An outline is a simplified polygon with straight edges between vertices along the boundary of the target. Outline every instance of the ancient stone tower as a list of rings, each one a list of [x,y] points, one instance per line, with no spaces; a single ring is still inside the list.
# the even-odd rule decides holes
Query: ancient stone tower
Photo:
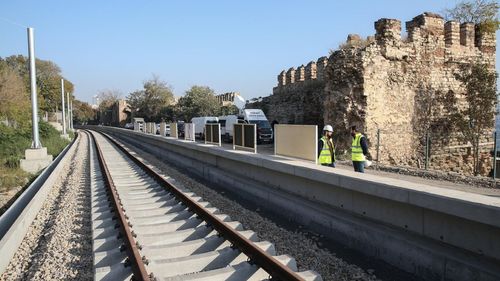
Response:
[[[349,35],[346,43],[327,58],[323,57],[314,62],[281,72],[278,76],[278,84],[273,90],[273,94],[253,106],[265,109],[270,120],[276,120],[281,123],[315,124],[320,127],[324,124],[333,124],[337,143],[340,149],[348,147],[350,140],[348,129],[353,124],[357,125],[367,136],[372,148],[372,156],[378,130],[380,130],[380,158],[382,162],[400,165],[422,166],[423,139],[428,128],[422,128],[422,117],[421,100],[424,95],[434,92],[463,92],[463,86],[455,78],[455,74],[460,65],[477,61],[489,64],[493,70],[495,66],[496,34],[482,34],[473,23],[445,22],[440,15],[425,12],[406,23],[407,38],[402,38],[401,21],[393,19],[381,19],[375,22],[375,35],[362,40],[358,35]],[[434,141],[432,149],[433,155],[431,166],[443,170],[470,173],[472,169],[472,163],[470,159],[470,145],[450,138],[445,145]],[[483,140],[485,144],[482,155],[483,174],[487,173],[491,165],[489,153],[491,137]],[[436,135],[441,132],[430,132]]]
[[[455,74],[461,64],[475,62],[488,63],[494,70],[495,64],[495,34],[481,34],[473,23],[446,22],[437,14],[425,13],[406,23],[407,38],[401,38],[401,21],[392,19],[380,19],[375,24],[375,37],[362,44],[353,44],[335,52],[330,57],[326,73],[324,122],[331,123],[342,132],[347,133],[347,128],[352,124],[357,124],[373,144],[376,139],[377,130],[381,129],[380,152],[381,160],[393,164],[417,166],[422,165],[424,137],[428,131],[433,137],[432,158],[431,166],[444,170],[449,170],[472,173],[472,162],[469,158],[470,146],[452,138],[453,132],[442,132],[443,126],[428,127],[424,122],[427,113],[422,109],[424,97],[434,93],[463,93],[463,85],[455,79]],[[490,145],[485,145],[482,156],[484,164],[482,173],[487,173],[491,164],[489,153]],[[491,142],[491,138],[484,137],[483,143]]]

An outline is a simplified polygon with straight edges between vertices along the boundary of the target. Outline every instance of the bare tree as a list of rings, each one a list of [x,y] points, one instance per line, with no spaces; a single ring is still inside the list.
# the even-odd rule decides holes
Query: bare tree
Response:
[[[464,101],[464,105],[459,107],[458,114],[456,114],[453,122],[456,124],[458,131],[462,134],[463,138],[471,143],[473,148],[474,172],[476,176],[479,172],[480,167],[479,158],[479,147],[480,139],[488,130],[494,126],[497,100],[496,85],[496,80],[497,76],[496,72],[492,71],[488,65],[479,63],[472,64],[464,64],[456,75],[456,79],[464,84],[465,90],[463,94]]]
[[[88,122],[94,118],[95,116],[95,109],[92,108],[88,103],[80,101],[75,99],[73,102],[73,108],[74,106],[73,113],[73,117],[75,121],[79,124],[83,124]]]
[[[492,33],[499,29],[500,22],[498,18],[498,11],[500,7],[499,3],[495,0],[474,0],[472,1],[465,1],[459,2],[454,8],[445,9],[444,13],[446,18],[450,20],[455,20],[461,22],[472,22],[478,24],[480,27],[481,31],[488,32]]]
[[[28,93],[26,91],[22,78],[13,70],[8,67],[4,67],[0,66],[0,119],[5,120],[9,123],[24,122],[29,122],[30,118],[30,105]]]
[[[115,89],[111,90],[107,89],[105,90],[101,90],[98,95],[98,106],[100,110],[105,110],[116,103],[116,101],[118,101],[122,95],[120,91]]]

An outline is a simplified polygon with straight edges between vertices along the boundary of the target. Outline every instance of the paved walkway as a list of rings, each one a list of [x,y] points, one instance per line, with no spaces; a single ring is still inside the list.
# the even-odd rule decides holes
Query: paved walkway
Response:
[[[415,183],[420,183],[433,186],[438,187],[457,190],[485,195],[500,198],[500,189],[480,187],[462,183],[457,183],[449,181],[444,180],[430,179],[420,177],[388,172],[383,171],[379,171],[371,169],[366,169],[366,174],[372,174],[395,179],[403,180]],[[263,144],[258,146],[258,153],[265,155],[274,155],[274,148],[273,144]],[[352,170],[352,166],[339,164],[341,165],[337,165],[337,169]],[[223,143],[222,146],[228,149],[232,149],[232,144],[227,143]],[[197,140],[198,143],[203,143],[203,141]]]

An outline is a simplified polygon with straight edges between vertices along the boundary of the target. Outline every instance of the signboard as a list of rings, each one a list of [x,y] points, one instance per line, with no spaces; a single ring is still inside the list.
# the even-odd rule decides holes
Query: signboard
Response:
[[[254,153],[257,153],[257,149],[256,128],[256,124],[233,124],[233,149],[238,149],[253,150]]]
[[[160,135],[162,136],[166,136],[166,124],[165,122],[161,122],[160,125]]]
[[[185,123],[184,126],[184,139],[190,141],[195,141],[195,124],[191,123]]]
[[[294,125],[276,124],[274,127],[275,144],[274,142],[275,150],[275,155],[279,155],[292,157],[311,161],[317,163],[318,156],[317,155],[317,146],[318,142],[317,125]]]
[[[248,120],[267,120],[267,119],[263,111],[259,109],[245,109],[244,112],[247,121]]]
[[[221,124],[218,123],[214,124],[206,124],[205,127],[205,144],[214,144],[220,146],[221,146],[220,129],[220,125]]]
[[[170,123],[170,137],[176,138],[177,140],[178,136],[178,132],[177,123]]]

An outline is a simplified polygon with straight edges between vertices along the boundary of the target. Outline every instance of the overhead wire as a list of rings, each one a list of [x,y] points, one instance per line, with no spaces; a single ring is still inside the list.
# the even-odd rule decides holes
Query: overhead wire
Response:
[[[0,16],[0,20],[1,20],[13,25],[24,28],[28,28],[29,27],[22,24],[16,22],[7,18],[3,17]]]

